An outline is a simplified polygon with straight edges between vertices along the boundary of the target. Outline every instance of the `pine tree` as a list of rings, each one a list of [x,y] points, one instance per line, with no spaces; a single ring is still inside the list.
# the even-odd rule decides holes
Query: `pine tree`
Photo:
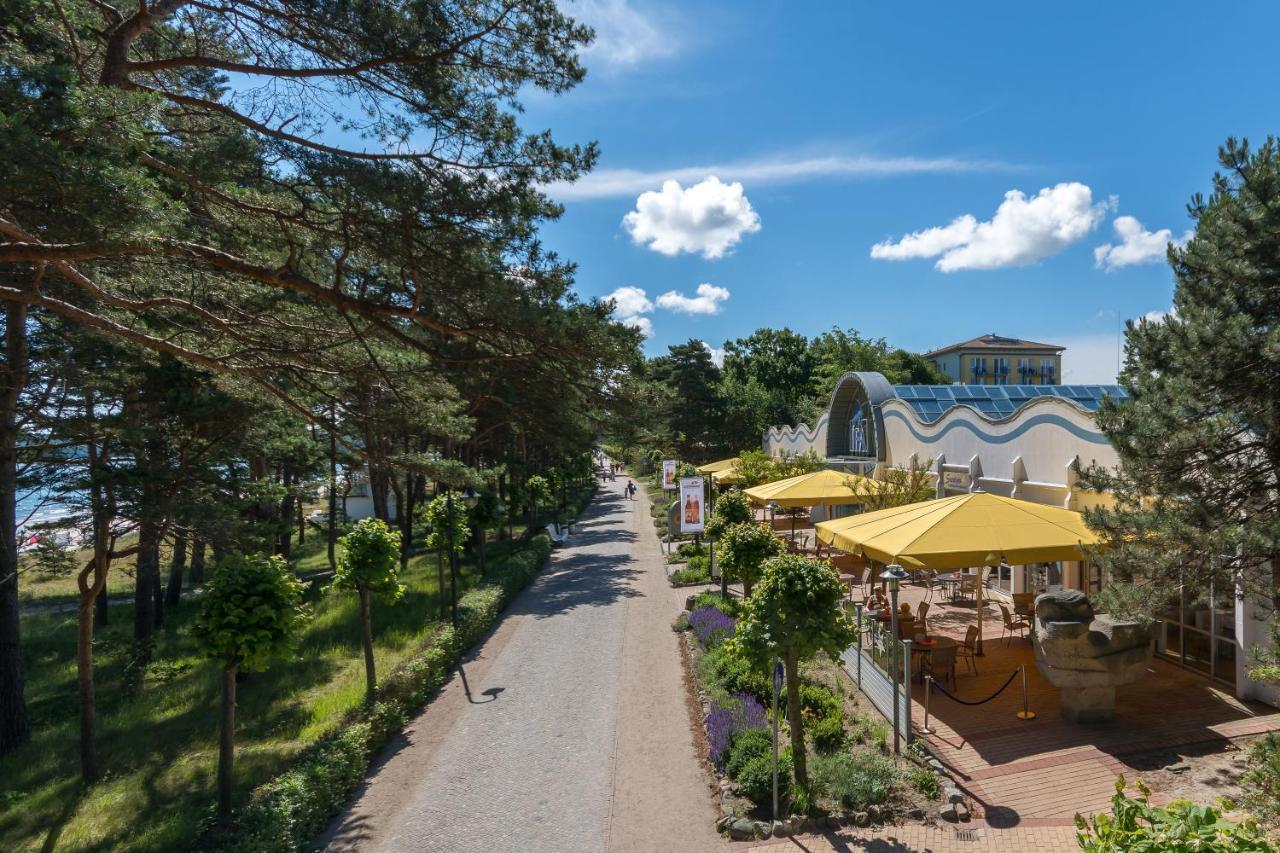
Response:
[[[1169,247],[1169,259],[1176,281],[1173,311],[1161,319],[1130,322],[1121,381],[1131,399],[1104,403],[1097,421],[1120,455],[1118,471],[1086,471],[1085,483],[1113,492],[1117,505],[1088,512],[1088,519],[1110,542],[1096,557],[1109,572],[1111,603],[1153,616],[1177,591],[1177,586],[1208,591],[1210,581],[1235,583],[1280,605],[1280,336],[1280,155],[1275,138],[1253,151],[1246,142],[1229,139],[1219,152],[1222,171],[1215,175],[1209,199],[1196,195],[1187,207],[1197,229],[1185,248]]]

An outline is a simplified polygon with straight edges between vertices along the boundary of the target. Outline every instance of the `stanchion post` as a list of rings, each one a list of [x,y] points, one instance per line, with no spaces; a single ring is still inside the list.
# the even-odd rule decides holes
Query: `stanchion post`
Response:
[[[901,683],[897,687],[903,694],[905,725],[903,739],[909,747],[912,740],[912,700],[910,687],[911,677],[911,638],[901,641],[901,653],[906,665],[902,669]]]
[[[932,674],[925,674],[924,679],[925,684],[924,723],[922,731],[925,735],[934,733],[929,727],[930,713],[930,703],[932,679]]]
[[[1020,665],[1021,677],[1022,701],[1022,710],[1015,715],[1020,719],[1026,721],[1032,720],[1036,718],[1035,712],[1028,709],[1028,703],[1026,677],[1026,669],[1025,664]]]
[[[856,669],[856,682],[861,689],[862,650],[863,614],[865,603],[856,603],[855,606],[857,658]]]

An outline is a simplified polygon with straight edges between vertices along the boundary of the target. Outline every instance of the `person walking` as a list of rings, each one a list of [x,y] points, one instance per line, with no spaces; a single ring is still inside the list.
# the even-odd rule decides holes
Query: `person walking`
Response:
[[[631,480],[628,480],[624,487],[624,494],[628,500],[632,500],[633,490],[633,484]]]

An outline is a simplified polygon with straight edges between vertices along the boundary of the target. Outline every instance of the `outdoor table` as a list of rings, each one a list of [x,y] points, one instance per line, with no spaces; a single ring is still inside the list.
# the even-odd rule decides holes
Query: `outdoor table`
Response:
[[[841,582],[845,587],[847,592],[847,596],[851,601],[853,596],[852,592],[853,583],[860,579],[857,575],[846,573],[842,573],[838,576]]]
[[[925,658],[929,656],[934,649],[956,647],[960,644],[953,638],[944,636],[936,636],[921,642],[912,643],[911,649],[913,657],[919,654],[920,662],[916,675],[923,681]]]
[[[950,600],[954,601],[957,596],[957,592],[962,582],[965,575],[955,572],[937,575],[936,580],[945,587],[949,587],[947,594]]]

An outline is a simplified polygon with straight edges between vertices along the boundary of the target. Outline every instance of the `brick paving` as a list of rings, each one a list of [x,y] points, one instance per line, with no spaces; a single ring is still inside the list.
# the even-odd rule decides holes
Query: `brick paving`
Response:
[[[1023,707],[1019,678],[995,700],[978,706],[963,706],[934,692],[930,702],[932,734],[923,737],[932,752],[945,763],[978,805],[976,825],[995,828],[1071,826],[1074,814],[1108,808],[1118,774],[1133,780],[1142,772],[1126,762],[1126,756],[1167,747],[1213,742],[1280,730],[1280,712],[1268,706],[1236,699],[1226,687],[1167,662],[1155,659],[1146,678],[1118,689],[1115,720],[1103,724],[1077,725],[1061,719],[1058,691],[1036,670],[1031,641],[1019,638],[1003,641],[999,609],[989,602],[984,614],[985,656],[977,659],[978,674],[970,674],[964,661],[957,661],[956,697],[971,701],[991,694],[1021,665],[1026,666],[1028,706],[1038,717],[1026,722],[1014,716]],[[928,618],[929,631],[962,640],[965,629],[977,619],[973,604],[948,605],[935,595]],[[924,720],[924,686],[913,681],[913,721],[918,728]],[[906,586],[899,597],[913,607],[926,595],[923,588]]]

